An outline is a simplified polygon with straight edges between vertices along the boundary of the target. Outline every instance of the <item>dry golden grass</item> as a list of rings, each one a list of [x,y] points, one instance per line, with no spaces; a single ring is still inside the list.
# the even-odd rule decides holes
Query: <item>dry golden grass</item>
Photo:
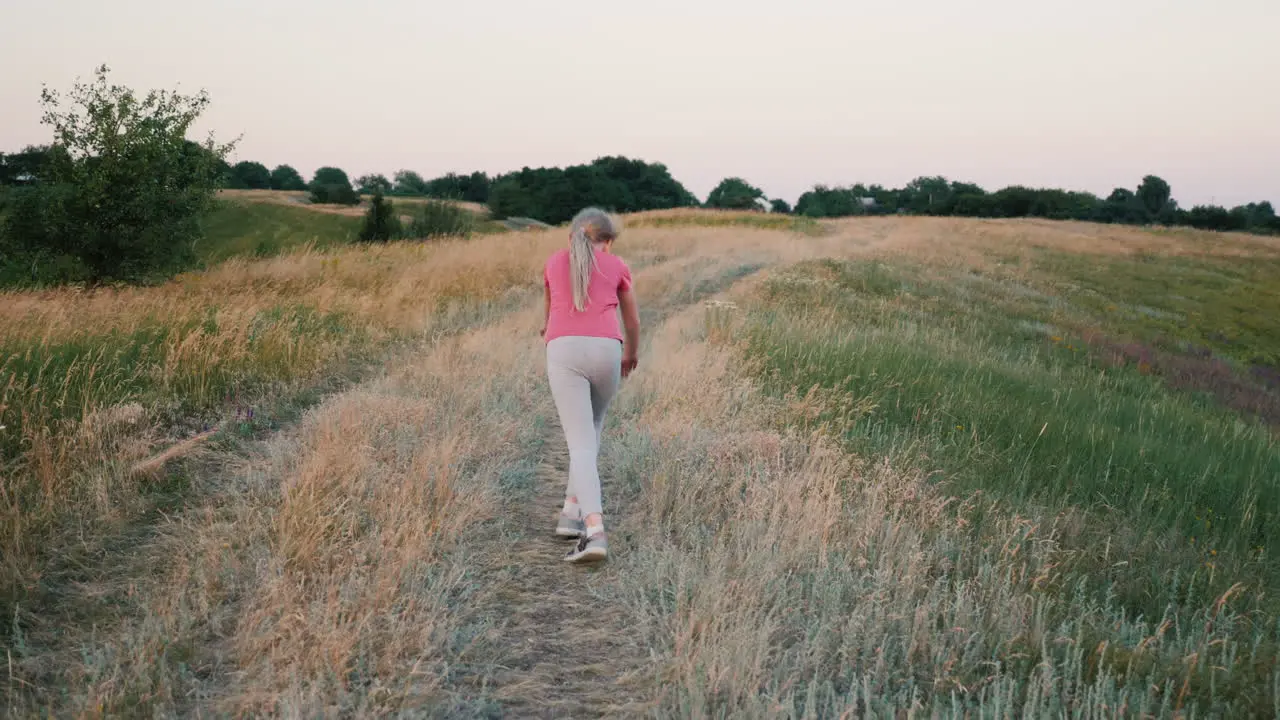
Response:
[[[1083,255],[1134,255],[1240,257],[1275,257],[1280,255],[1280,238],[1236,233],[1223,233],[1185,229],[1166,229],[1035,219],[997,219],[869,217],[826,222],[842,236],[873,238],[894,252],[928,264],[952,267],[989,268],[995,260],[1006,265],[1021,264],[1038,248]]]
[[[548,239],[527,237],[495,254],[492,246],[449,242],[297,253],[262,261],[232,260],[209,272],[181,277],[159,288],[2,294],[0,303],[0,431],[11,460],[3,469],[0,497],[0,596],[39,580],[35,557],[45,552],[55,524],[108,525],[136,511],[146,478],[133,473],[135,466],[185,439],[191,431],[172,424],[174,414],[234,412],[238,406],[260,404],[264,391],[311,382],[354,353],[364,353],[390,340],[466,323],[466,308],[482,302],[503,302],[504,292],[533,283]]]
[[[541,371],[539,267],[565,241],[559,230],[423,246],[395,245],[227,264],[152,291],[4,298],[0,329],[49,343],[108,327],[136,327],[140,315],[226,314],[227,338],[194,336],[183,362],[212,364],[244,347],[245,317],[287,301],[343,315],[368,338],[412,334],[421,340],[392,357],[381,376],[322,402],[298,424],[263,442],[249,459],[210,451],[199,464],[200,492],[94,586],[104,618],[93,626],[38,627],[10,668],[9,709],[22,715],[44,707],[60,715],[179,714],[322,716],[539,714],[607,716],[840,717],[909,709],[944,716],[932,699],[983,692],[989,710],[1013,695],[1017,678],[997,667],[975,675],[990,638],[1020,638],[1031,646],[1061,642],[1061,629],[1042,626],[1043,601],[1032,592],[1054,574],[1057,526],[1009,516],[991,518],[978,542],[922,477],[873,458],[850,458],[820,429],[781,425],[816,398],[767,399],[741,366],[735,305],[704,305],[712,297],[747,305],[757,278],[802,259],[907,253],[948,263],[965,251],[988,263],[991,251],[1024,242],[1102,252],[1112,236],[1004,222],[870,219],[838,223],[824,236],[725,227],[648,227],[629,221],[617,251],[635,266],[645,327],[640,370],[625,383],[605,434],[605,497],[613,560],[595,572],[563,566],[563,545],[547,539],[563,481],[562,441]],[[1064,675],[1071,667],[1048,665],[1035,673],[1031,707],[1048,708],[1054,696],[1087,692]],[[316,373],[350,348],[336,342],[298,355]],[[99,446],[73,453],[87,464],[115,461],[121,449]],[[90,423],[151,425],[142,408]],[[1136,624],[1126,629],[1157,644],[1163,630]],[[130,459],[156,449],[144,441]]]

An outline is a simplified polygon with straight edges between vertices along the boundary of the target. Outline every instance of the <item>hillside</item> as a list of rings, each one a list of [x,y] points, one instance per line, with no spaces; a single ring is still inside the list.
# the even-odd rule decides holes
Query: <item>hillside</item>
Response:
[[[357,206],[315,204],[310,201],[308,191],[258,190],[233,190],[225,189],[218,192],[218,198],[253,203],[271,204],[302,207],[314,212],[328,213],[358,218],[366,209],[371,195],[361,195],[361,204]],[[450,200],[449,202],[481,216],[488,216],[488,209],[482,204]],[[415,197],[392,197],[393,202],[410,206],[419,205],[428,202],[429,198]]]
[[[1270,715],[1280,701],[1280,565],[1280,238],[1044,221],[890,217],[816,223],[787,217],[682,211],[631,216],[616,249],[633,267],[642,310],[643,352],[607,423],[602,466],[612,559],[597,570],[566,567],[551,532],[568,465],[542,369],[540,265],[565,239],[561,229],[424,244],[289,243],[258,259],[239,256],[153,289],[5,294],[0,301],[0,446],[5,462],[1,578],[10,666],[5,705],[14,714],[300,715],[830,717],[909,711],[928,716]],[[300,221],[281,199],[218,244],[251,253]],[[335,225],[298,231],[322,239]]]

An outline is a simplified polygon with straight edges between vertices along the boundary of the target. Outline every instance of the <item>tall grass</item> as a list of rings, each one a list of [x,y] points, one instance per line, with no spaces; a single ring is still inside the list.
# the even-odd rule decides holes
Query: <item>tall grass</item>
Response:
[[[141,709],[177,715],[193,706],[229,712],[314,714],[332,706],[351,712],[412,710],[453,698],[465,706],[472,694],[449,684],[484,621],[468,612],[477,564],[492,561],[493,519],[500,485],[536,460],[552,407],[539,372],[537,326],[540,308],[537,277],[543,260],[566,240],[559,232],[461,242],[407,243],[230,263],[185,280],[187,292],[205,287],[213,298],[284,294],[320,311],[341,312],[344,326],[362,329],[368,339],[414,336],[385,376],[323,402],[297,428],[273,437],[254,461],[234,461],[222,453],[210,457],[199,507],[173,515],[153,547],[140,548],[147,571],[128,567],[99,602],[83,599],[115,623],[57,629],[25,608],[17,618],[27,649],[15,658],[22,707],[67,708],[92,714]],[[625,234],[617,248],[642,276],[646,294],[681,304],[690,293],[713,291],[721,264],[736,273],[740,263],[726,251],[745,252],[748,263],[789,251],[775,236],[746,238],[702,229]],[[140,292],[96,308],[99,324],[110,324],[104,307],[118,308],[123,323],[156,298]],[[93,650],[62,665],[51,662],[53,648],[70,643]],[[192,674],[188,667],[219,668]]]
[[[1069,299],[1024,277],[990,293],[988,249],[965,236],[1005,231],[1077,253],[1078,232],[1034,225],[877,218],[810,236],[735,226],[650,228],[625,232],[617,248],[635,268],[645,328],[641,360],[611,412],[602,464],[612,560],[604,567],[551,589],[585,588],[571,607],[558,608],[539,592],[568,572],[547,533],[555,518],[507,517],[558,429],[539,366],[537,269],[566,240],[560,231],[460,242],[406,243],[231,263],[164,288],[174,299],[48,297],[62,312],[23,321],[28,338],[66,336],[82,325],[131,328],[145,308],[222,307],[267,296],[265,308],[302,306],[372,340],[411,336],[422,340],[380,378],[329,399],[247,461],[215,456],[203,504],[174,516],[117,581],[85,590],[115,623],[48,624],[11,665],[12,709],[64,714],[501,715],[511,698],[548,698],[590,714],[678,717],[815,717],[1268,716],[1280,712],[1280,628],[1261,584],[1269,559],[1228,554],[1227,541],[1256,517],[1191,537],[1173,510],[1092,476],[1105,452],[1132,483],[1149,481],[1147,463],[1167,474],[1167,490],[1208,485],[1151,457],[1159,449],[1229,469],[1237,488],[1263,488],[1262,432],[1203,398],[1180,397],[1149,375],[1090,363],[1073,337],[1054,342],[1055,324],[1084,317]],[[1268,509],[1262,493],[1255,501],[1214,497],[1215,507]],[[1004,243],[1022,273],[1033,251]],[[1211,432],[1229,445],[1216,450],[1185,425]],[[1131,500],[1113,507],[1096,499],[1096,489]],[[573,654],[572,662],[537,655],[544,646]],[[956,230],[957,252],[934,253]],[[860,259],[777,269],[804,260]],[[589,605],[590,628],[572,610]],[[891,257],[902,248],[926,263]],[[701,301],[737,283],[718,303]]]
[[[58,553],[60,533],[69,528],[86,537],[130,516],[146,504],[149,458],[198,433],[222,428],[231,413],[247,410],[276,394],[316,381],[363,358],[373,358],[387,343],[435,328],[464,305],[496,300],[535,277],[536,260],[519,254],[493,255],[455,241],[426,246],[405,243],[373,249],[341,248],[326,252],[304,249],[266,260],[233,259],[210,271],[182,276],[160,287],[0,294],[0,557],[0,595],[9,607],[39,580],[42,561]]]
[[[972,532],[973,502],[963,508],[935,489],[924,473],[889,457],[848,455],[824,432],[776,420],[805,414],[804,399],[764,395],[737,372],[740,351],[726,325],[741,334],[751,318],[726,306],[687,313],[664,329],[651,352],[666,359],[628,390],[607,455],[616,473],[610,503],[623,493],[627,516],[614,531],[628,550],[600,589],[606,601],[625,607],[627,632],[637,634],[649,660],[653,715],[692,717],[827,717],[860,716],[1005,717],[1150,715],[1255,716],[1274,710],[1276,624],[1254,625],[1231,606],[1232,592],[1194,611],[1136,618],[1113,600],[1051,587],[1060,575],[1061,541],[1072,532],[1068,521],[1006,512],[982,517],[982,533]],[[738,308],[749,308],[749,296],[739,293]]]
[[[1148,374],[1094,364],[1076,339],[1054,336],[1049,315],[1037,323],[994,314],[992,305],[967,294],[961,278],[935,285],[910,265],[824,262],[797,267],[763,285],[746,327],[744,351],[765,389],[791,405],[785,421],[831,435],[858,457],[879,458],[912,475],[929,478],[942,494],[967,501],[966,509],[937,518],[972,528],[950,541],[964,544],[1006,542],[1007,517],[1027,517],[1027,530],[1041,535],[1043,544],[1023,549],[1042,574],[1025,589],[1038,598],[1037,620],[1061,634],[1112,648],[1077,669],[1085,680],[1105,680],[1115,708],[1156,702],[1149,688],[1208,710],[1271,711],[1280,664],[1274,595],[1280,584],[1274,557],[1280,549],[1280,451],[1269,428],[1238,417],[1206,399],[1182,395]],[[1051,665],[1084,661],[1020,642],[988,647],[1009,674],[1006,701],[1026,702],[1038,690],[1043,666],[1018,659],[1025,653]],[[1140,627],[1182,627],[1177,652],[1133,664],[1149,642]],[[947,577],[982,577],[1001,564],[979,551],[975,558],[959,559]],[[1201,663],[1213,639],[1232,650],[1215,658],[1221,670],[1181,662],[1193,653]],[[1196,636],[1202,624],[1213,636]]]

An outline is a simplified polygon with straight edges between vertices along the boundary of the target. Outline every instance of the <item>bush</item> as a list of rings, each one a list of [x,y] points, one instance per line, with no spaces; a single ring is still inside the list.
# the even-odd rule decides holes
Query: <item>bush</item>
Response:
[[[402,231],[401,224],[395,210],[393,203],[385,198],[380,190],[374,194],[369,208],[365,215],[364,224],[358,237],[361,241],[370,242],[386,242],[401,236]]]
[[[193,260],[192,244],[200,235],[200,217],[213,206],[220,164],[232,146],[216,146],[211,139],[201,146],[184,137],[209,103],[204,93],[191,97],[155,90],[140,98],[128,88],[107,84],[108,67],[100,66],[93,84],[77,83],[68,98],[70,107],[65,109],[57,91],[43,90],[44,121],[55,129],[55,143],[39,183],[17,190],[4,224],[8,248],[0,262],[5,279],[40,282],[86,281],[90,283],[152,280],[187,267]]]
[[[476,220],[474,214],[458,206],[448,202],[430,200],[425,203],[410,224],[405,236],[414,239],[425,239],[449,236],[459,236],[468,237],[475,230]]]
[[[267,168],[261,163],[249,161],[241,161],[231,168],[228,180],[228,186],[237,189],[269,189],[271,185],[271,175]]]
[[[409,170],[401,170],[394,174],[393,189],[394,194],[410,196],[419,196],[427,193],[427,184],[420,174]]]
[[[366,194],[386,194],[391,193],[393,189],[393,185],[384,175],[378,174],[371,174],[357,178],[355,183],[359,193]]]
[[[311,202],[318,204],[334,204],[355,205],[359,203],[360,198],[353,188],[347,174],[339,168],[329,167],[321,167],[316,173],[309,187],[311,194]]]
[[[272,190],[297,191],[307,190],[307,185],[296,169],[288,165],[279,165],[271,172],[270,179],[270,185]]]
[[[751,210],[758,208],[757,200],[764,197],[764,192],[739,178],[733,177],[725,179],[711,191],[706,204],[708,207],[722,209]]]

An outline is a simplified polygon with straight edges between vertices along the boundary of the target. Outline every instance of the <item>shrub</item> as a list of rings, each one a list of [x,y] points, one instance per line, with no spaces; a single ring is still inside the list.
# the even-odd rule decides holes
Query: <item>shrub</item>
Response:
[[[385,242],[400,237],[402,231],[400,222],[392,202],[386,199],[379,189],[374,195],[365,216],[364,224],[358,237],[361,241],[370,242]]]
[[[469,236],[475,229],[476,223],[474,214],[450,202],[431,200],[424,204],[409,226],[406,237],[416,239],[424,239],[448,236]]]
[[[392,193],[393,185],[384,175],[378,174],[371,174],[357,178],[356,183],[359,193],[374,194],[380,193],[385,194]]]
[[[394,176],[393,193],[400,195],[418,196],[426,194],[427,190],[427,183],[419,173],[409,170],[399,170]]]
[[[353,188],[347,174],[339,168],[331,167],[321,167],[316,173],[309,187],[311,194],[311,202],[319,204],[334,204],[357,205],[360,200],[358,195]]]
[[[229,187],[239,189],[269,189],[271,185],[271,174],[263,164],[251,161],[242,161],[233,166],[230,171],[228,183]]]
[[[724,180],[712,190],[705,205],[712,208],[746,210],[758,209],[757,200],[764,197],[764,192],[739,178],[733,177]]]
[[[279,165],[271,172],[270,179],[270,185],[273,190],[298,191],[307,190],[307,185],[296,169],[288,165]]]

